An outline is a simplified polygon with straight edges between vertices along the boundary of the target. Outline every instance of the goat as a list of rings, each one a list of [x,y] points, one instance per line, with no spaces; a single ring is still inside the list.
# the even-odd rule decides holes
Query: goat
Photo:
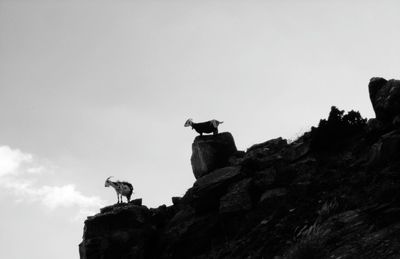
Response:
[[[117,194],[118,203],[123,202],[122,200],[122,196],[124,196],[127,198],[128,204],[130,201],[130,199],[133,192],[133,185],[127,182],[122,182],[118,181],[114,182],[109,179],[113,176],[111,176],[107,178],[105,182],[105,187],[109,187],[110,186],[114,188]]]
[[[223,123],[223,121],[219,121],[214,119],[209,121],[198,123],[194,123],[192,119],[189,119],[185,122],[184,127],[188,127],[190,126],[200,134],[201,137],[203,134],[204,133],[213,133],[213,135],[218,134],[218,125],[222,123]]]

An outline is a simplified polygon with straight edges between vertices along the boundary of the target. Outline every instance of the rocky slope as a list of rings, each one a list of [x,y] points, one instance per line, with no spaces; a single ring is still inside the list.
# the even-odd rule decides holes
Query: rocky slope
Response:
[[[83,240],[79,247],[81,259],[132,258],[341,258],[400,258],[400,81],[372,78],[369,85],[370,96],[377,118],[366,121],[356,112],[345,113],[334,107],[327,119],[292,143],[280,138],[271,140],[252,146],[246,152],[237,151],[231,133],[222,133],[215,136],[196,137],[193,144],[192,165],[196,181],[183,197],[174,197],[172,206],[161,206],[155,209],[142,206],[140,200],[107,207],[85,221]]]

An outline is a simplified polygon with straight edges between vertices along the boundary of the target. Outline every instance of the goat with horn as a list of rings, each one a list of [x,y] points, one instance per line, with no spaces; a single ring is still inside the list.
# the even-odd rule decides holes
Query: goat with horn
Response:
[[[113,176],[111,176],[107,178],[105,182],[105,187],[109,187],[110,186],[114,188],[117,194],[118,203],[123,202],[122,200],[122,196],[124,196],[127,198],[127,202],[130,202],[131,196],[133,192],[133,185],[127,182],[116,181],[116,182],[111,181],[110,178]]]

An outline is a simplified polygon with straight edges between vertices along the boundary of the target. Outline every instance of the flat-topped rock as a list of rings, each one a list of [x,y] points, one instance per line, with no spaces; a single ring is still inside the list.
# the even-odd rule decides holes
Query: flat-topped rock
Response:
[[[197,179],[211,172],[216,169],[224,167],[228,165],[229,159],[237,150],[234,140],[230,132],[225,132],[219,134],[213,135],[197,136],[194,141],[192,145],[192,151],[191,162],[193,173],[196,179]]]

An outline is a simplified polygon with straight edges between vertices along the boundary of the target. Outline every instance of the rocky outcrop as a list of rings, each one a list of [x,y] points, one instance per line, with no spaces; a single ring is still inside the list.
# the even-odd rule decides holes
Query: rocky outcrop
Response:
[[[366,124],[355,112],[346,115],[335,107],[318,134],[306,133],[291,144],[281,138],[274,139],[252,146],[245,152],[237,152],[232,136],[228,133],[196,138],[193,144],[192,166],[197,180],[182,197],[172,197],[173,205],[150,209],[142,205],[140,199],[127,204],[119,204],[101,209],[100,213],[86,219],[83,240],[79,248],[81,259],[117,259],[134,258],[141,259],[198,258],[264,258],[279,259],[318,258],[400,258],[400,160],[400,133],[398,129],[380,125],[390,122],[395,113],[379,109],[379,118]],[[388,83],[378,79],[370,89],[374,97],[378,96],[381,88]],[[324,137],[330,139],[338,128],[338,121],[342,132],[338,141],[324,141]],[[316,139],[322,141],[328,152],[310,144]],[[356,123],[358,128],[348,131]],[[223,162],[217,161],[219,156]]]
[[[400,114],[400,80],[393,80],[395,79],[388,80],[379,77],[375,77],[370,80],[369,87],[369,91],[370,97],[377,119],[385,123],[398,123],[400,117],[398,117]]]
[[[237,151],[236,146],[232,135],[228,132],[215,135],[211,135],[197,136],[194,141],[192,145],[192,151],[191,162],[194,176],[197,179],[207,174],[216,169],[221,168],[228,165],[229,159]]]
[[[154,227],[150,222],[151,212],[143,206],[127,204],[117,204],[119,205],[110,206],[102,209],[103,212],[92,217],[90,217],[85,221],[84,240],[79,246],[80,258],[131,258],[144,258],[148,257],[150,241],[155,234]]]
[[[400,157],[400,130],[395,130],[381,136],[376,143],[373,144],[370,150],[369,163],[371,165],[376,165],[389,162],[398,161]]]

